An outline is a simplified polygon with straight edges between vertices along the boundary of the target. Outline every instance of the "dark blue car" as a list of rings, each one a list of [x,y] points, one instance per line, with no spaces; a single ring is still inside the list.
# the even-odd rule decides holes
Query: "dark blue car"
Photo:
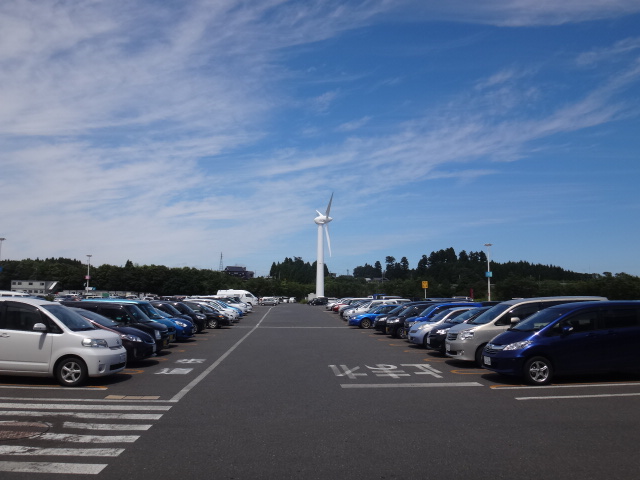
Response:
[[[528,317],[492,339],[484,349],[482,359],[483,367],[501,374],[523,377],[526,382],[533,385],[548,385],[556,374],[579,374],[640,369],[640,301],[600,301],[563,304],[542,310]]]

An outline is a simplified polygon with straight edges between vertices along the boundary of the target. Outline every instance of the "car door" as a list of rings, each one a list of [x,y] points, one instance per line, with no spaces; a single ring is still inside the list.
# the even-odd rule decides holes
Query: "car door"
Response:
[[[48,372],[51,356],[54,334],[46,331],[34,331],[33,326],[38,323],[48,325],[50,321],[36,306],[8,301],[0,303],[0,370],[15,372]]]
[[[602,346],[602,331],[597,329],[598,319],[598,308],[583,310],[569,315],[557,323],[552,330],[548,353],[555,366],[557,372],[568,373],[575,373],[595,371],[603,369]]]
[[[601,310],[600,324],[602,357],[603,366],[608,369],[617,370],[637,367],[640,363],[640,307],[629,305],[618,305],[614,306],[604,306]]]

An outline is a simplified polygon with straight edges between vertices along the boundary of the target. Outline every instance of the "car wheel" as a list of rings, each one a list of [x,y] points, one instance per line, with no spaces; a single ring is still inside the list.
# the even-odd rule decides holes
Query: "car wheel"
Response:
[[[546,385],[550,383],[553,375],[553,369],[550,361],[543,357],[533,357],[526,362],[523,369],[523,372],[526,383],[533,385]]]
[[[207,322],[207,328],[214,329],[219,328],[219,325],[217,320],[213,319],[209,319]]]
[[[76,357],[68,357],[58,362],[55,368],[55,376],[59,383],[64,386],[74,387],[82,384],[87,378],[88,374],[86,365],[82,360]]]
[[[427,348],[428,350],[428,334],[425,334],[423,338],[423,340],[422,344],[426,350]]]
[[[486,343],[479,346],[475,353],[475,361],[476,365],[480,368],[482,368],[483,364],[482,359],[483,355],[483,351],[486,345]]]
[[[367,329],[371,328],[371,321],[368,319],[363,319],[360,323],[360,328]]]

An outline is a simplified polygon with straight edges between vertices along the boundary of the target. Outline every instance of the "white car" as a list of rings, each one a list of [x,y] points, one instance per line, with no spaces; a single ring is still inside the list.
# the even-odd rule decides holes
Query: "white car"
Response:
[[[260,305],[276,305],[279,303],[277,299],[274,297],[262,297],[259,302],[260,302]]]
[[[58,303],[37,299],[14,297],[1,297],[0,302],[0,375],[14,375],[55,377],[62,386],[76,386],[85,382],[88,377],[98,377],[118,373],[125,368],[127,355],[119,334],[94,327],[90,322],[74,311]]]

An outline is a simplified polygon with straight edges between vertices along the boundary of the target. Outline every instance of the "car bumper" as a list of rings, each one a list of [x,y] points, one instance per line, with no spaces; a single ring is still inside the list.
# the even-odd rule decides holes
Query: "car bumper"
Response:
[[[469,342],[459,341],[455,341],[445,340],[445,354],[449,357],[459,360],[471,361],[475,361],[475,351],[477,347],[473,344]]]
[[[85,355],[84,359],[87,366],[88,375],[91,377],[97,377],[109,375],[122,371],[126,366],[127,354],[125,349],[122,347],[119,349],[108,352],[100,352],[93,355]]]

